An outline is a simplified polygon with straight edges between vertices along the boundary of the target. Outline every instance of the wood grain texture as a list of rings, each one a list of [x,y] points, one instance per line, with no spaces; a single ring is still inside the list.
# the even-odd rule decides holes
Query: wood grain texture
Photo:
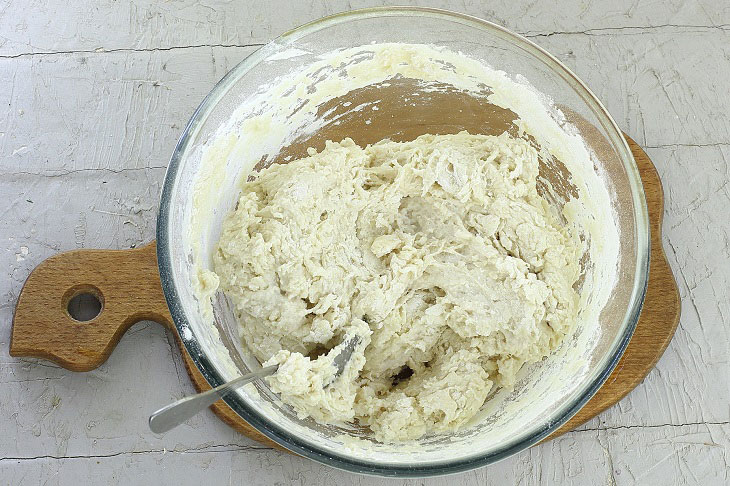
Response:
[[[156,245],[152,243],[133,250],[76,250],[56,255],[44,261],[31,273],[21,291],[15,311],[10,344],[10,355],[45,358],[73,371],[88,371],[96,368],[106,360],[126,330],[140,320],[154,320],[170,327],[172,323],[160,285],[156,261]],[[101,312],[93,320],[82,322],[76,320],[68,313],[67,306],[71,298],[82,293],[94,294],[102,303]]]
[[[16,309],[11,338],[11,355],[40,357],[51,360],[72,371],[88,371],[103,363],[126,330],[139,320],[154,320],[173,330],[190,378],[198,391],[206,391],[211,387],[194,364],[176,332],[163,295],[158,272],[155,246],[154,241],[140,248],[126,251],[110,250],[77,250],[54,256],[40,264],[30,275],[21,292]],[[638,385],[655,365],[673,337],[680,316],[680,301],[677,286],[661,245],[661,228],[663,213],[663,191],[656,169],[647,155],[631,138],[626,136],[640,171],[649,208],[651,239],[651,260],[650,279],[641,315],[633,336],[616,368],[596,394],[577,414],[546,440],[552,439],[584,423],[619,401]],[[73,319],[66,310],[67,301],[76,293],[90,290],[102,297],[103,310],[94,320],[81,323]],[[221,400],[210,406],[219,418],[242,434],[272,447],[281,448],[251,426]]]

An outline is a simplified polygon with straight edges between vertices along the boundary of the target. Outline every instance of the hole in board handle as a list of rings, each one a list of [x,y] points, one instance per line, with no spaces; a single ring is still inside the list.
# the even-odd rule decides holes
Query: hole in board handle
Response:
[[[87,322],[91,321],[100,315],[103,309],[103,297],[98,288],[90,285],[83,285],[71,289],[64,294],[63,303],[66,313],[74,320],[78,322]]]

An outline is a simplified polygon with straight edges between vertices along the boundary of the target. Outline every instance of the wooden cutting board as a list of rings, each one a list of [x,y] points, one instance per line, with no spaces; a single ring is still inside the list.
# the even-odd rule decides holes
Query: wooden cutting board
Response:
[[[200,392],[210,387],[191,359],[178,336],[163,294],[158,271],[155,241],[143,247],[130,250],[76,250],[56,255],[39,264],[28,278],[21,292],[15,311],[10,346],[11,356],[37,357],[50,360],[71,371],[86,371],[96,368],[106,360],[126,330],[140,320],[153,320],[169,328],[175,335],[192,382]],[[662,248],[661,233],[663,210],[663,191],[656,169],[647,155],[632,139],[626,136],[640,171],[649,209],[651,240],[650,278],[642,312],[633,336],[616,368],[593,398],[563,426],[545,440],[550,440],[578,426],[618,402],[639,384],[660,358],[674,334],[680,316],[680,300],[676,283]],[[223,402],[219,401],[211,407],[218,417],[241,433],[273,447],[281,448],[248,424]],[[68,314],[67,307],[71,298],[85,293],[95,295],[102,304],[102,312],[90,321],[78,322]]]

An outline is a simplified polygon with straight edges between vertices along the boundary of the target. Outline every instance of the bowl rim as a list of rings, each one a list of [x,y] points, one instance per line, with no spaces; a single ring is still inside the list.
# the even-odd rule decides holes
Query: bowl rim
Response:
[[[282,34],[249,55],[226,74],[201,102],[183,131],[173,152],[165,177],[161,196],[156,230],[158,264],[162,287],[172,318],[179,334],[190,330],[173,274],[171,238],[177,238],[170,230],[171,203],[182,160],[192,141],[212,110],[234,84],[269,55],[271,48],[294,42],[309,34],[339,24],[376,17],[429,17],[463,24],[488,31],[523,47],[564,79],[578,94],[602,123],[619,154],[628,176],[635,210],[635,225],[640,231],[636,231],[637,253],[633,287],[629,305],[624,315],[623,331],[614,342],[605,368],[579,392],[579,399],[565,404],[530,435],[513,441],[495,451],[478,456],[449,462],[413,466],[409,465],[379,464],[321,450],[261,416],[236,394],[231,394],[223,399],[240,417],[269,439],[298,454],[324,464],[351,472],[397,477],[422,477],[449,474],[470,470],[498,461],[536,444],[556,430],[580,410],[598,390],[614,369],[632,336],[640,314],[648,282],[650,243],[648,212],[640,175],[631,151],[621,131],[602,103],[578,77],[555,57],[530,40],[499,25],[473,16],[442,9],[423,7],[373,7],[334,14],[305,24]],[[212,388],[226,382],[195,339],[181,339],[194,363]]]

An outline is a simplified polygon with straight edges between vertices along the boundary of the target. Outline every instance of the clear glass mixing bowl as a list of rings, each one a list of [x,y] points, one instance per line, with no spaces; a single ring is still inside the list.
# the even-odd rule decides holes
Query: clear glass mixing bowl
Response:
[[[157,232],[159,270],[170,311],[190,356],[212,387],[259,366],[239,338],[236,325],[220,296],[214,301],[212,323],[196,298],[194,282],[200,268],[210,267],[209,255],[217,240],[221,219],[235,205],[238,181],[251,174],[238,156],[209,157],[207,153],[243,102],[254,96],[266,96],[272,81],[314,62],[321,55],[335,50],[380,43],[430,44],[480,60],[512,77],[520,76],[554,103],[590,149],[595,169],[605,177],[619,233],[616,282],[595,323],[582,324],[562,348],[574,347],[592,325],[599,329],[585,354],[570,360],[565,349],[524,371],[524,376],[512,392],[498,392],[473,423],[455,433],[430,436],[408,445],[379,444],[371,440],[366,429],[317,424],[309,419],[301,420],[260,382],[224,399],[233,410],[263,434],[296,453],[335,467],[352,471],[393,476],[423,476],[450,473],[482,466],[527,448],[553,432],[587,402],[611,372],[631,336],[639,316],[648,277],[649,239],[647,210],[639,175],[629,148],[614,121],[586,86],[555,58],[531,42],[492,23],[456,13],[420,8],[376,8],[340,14],[313,22],[282,35],[241,62],[220,81],[201,104],[184,131],[170,162],[162,193]],[[255,169],[304,154],[307,147],[322,148],[325,140],[351,137],[360,145],[383,139],[410,140],[424,133],[455,133],[465,128],[473,133],[498,134],[506,130],[515,133],[514,113],[454,89],[431,90],[402,76],[376,86],[366,86],[339,99],[323,101],[318,108],[318,130],[308,131],[300,126],[300,134],[277,146],[273,132],[263,130],[252,135],[244,123],[236,126],[246,135],[260,137],[264,153]],[[552,203],[560,206],[572,189],[563,165],[541,163],[541,178],[557,191]],[[346,106],[368,105],[375,101],[380,109],[365,114]],[[198,204],[204,206],[204,219],[193,219]],[[584,273],[590,271],[590,262],[583,261]]]

